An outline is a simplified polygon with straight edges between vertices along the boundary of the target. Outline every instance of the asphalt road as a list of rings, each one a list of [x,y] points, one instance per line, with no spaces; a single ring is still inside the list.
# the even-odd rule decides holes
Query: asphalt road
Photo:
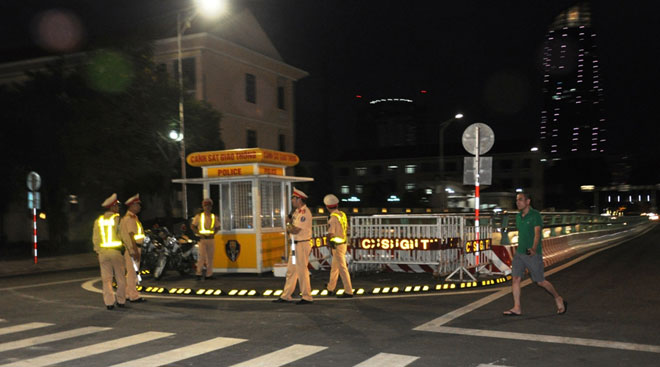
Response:
[[[656,366],[660,364],[660,227],[644,235],[606,250],[546,270],[548,278],[569,303],[566,315],[557,315],[553,299],[533,284],[522,288],[523,317],[504,317],[501,313],[512,305],[509,285],[470,292],[387,298],[361,298],[318,301],[311,305],[277,304],[262,300],[149,298],[148,302],[109,311],[102,306],[101,294],[87,289],[100,287],[97,270],[71,271],[0,279],[0,366],[165,366],[519,366]]]

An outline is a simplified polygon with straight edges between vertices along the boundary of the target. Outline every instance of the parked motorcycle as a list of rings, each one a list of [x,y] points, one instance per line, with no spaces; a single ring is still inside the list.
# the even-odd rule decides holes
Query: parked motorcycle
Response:
[[[163,246],[157,249],[158,257],[153,273],[155,279],[159,279],[164,275],[167,270],[175,270],[179,272],[181,276],[191,275],[194,270],[198,257],[198,247],[197,242],[191,239],[181,237],[179,238],[169,233],[166,227],[162,229],[167,233]]]
[[[159,257],[160,250],[164,245],[167,236],[163,232],[161,228],[155,228],[153,229],[145,230],[145,237],[142,245],[140,269],[147,270],[153,274],[155,268]]]

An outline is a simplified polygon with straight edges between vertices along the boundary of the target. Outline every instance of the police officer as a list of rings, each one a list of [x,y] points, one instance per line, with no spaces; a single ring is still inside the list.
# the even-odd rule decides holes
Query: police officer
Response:
[[[122,254],[124,250],[122,242],[119,235],[119,201],[114,193],[101,204],[107,211],[94,221],[93,238],[94,251],[98,254],[102,283],[104,303],[108,310],[112,310],[116,301],[118,307],[125,307],[125,293],[126,285],[124,260]],[[117,284],[116,294],[113,290],[112,282],[114,276]]]
[[[202,280],[202,269],[206,265],[205,279],[213,279],[213,264],[215,244],[214,237],[215,232],[220,229],[220,224],[216,217],[212,212],[213,202],[211,198],[205,198],[202,202],[203,212],[195,216],[192,221],[192,227],[194,231],[200,239],[199,244],[199,256],[196,268],[196,275],[198,280]]]
[[[332,248],[332,261],[329,281],[326,286],[326,288],[330,294],[334,293],[339,275],[343,283],[345,292],[337,297],[340,298],[349,298],[353,297],[353,291],[350,276],[345,257],[347,249],[347,235],[348,223],[346,214],[338,209],[338,199],[334,194],[329,194],[324,197],[323,203],[331,214],[328,223],[328,232],[327,237],[329,246]]]
[[[293,302],[292,295],[296,287],[296,281],[298,283],[302,297],[296,304],[304,305],[313,303],[308,265],[311,248],[312,224],[312,215],[305,202],[308,197],[305,193],[295,188],[291,200],[292,205],[295,210],[287,224],[287,232],[292,235],[294,243],[292,254],[289,258],[286,276],[286,281],[282,295],[273,303],[286,303]]]
[[[126,201],[127,211],[120,223],[120,231],[121,239],[126,249],[125,255],[126,277],[126,296],[132,302],[144,302],[146,300],[140,296],[136,289],[137,283],[137,273],[139,269],[141,250],[140,246],[144,240],[144,233],[142,225],[137,216],[141,209],[141,202],[138,193]]]

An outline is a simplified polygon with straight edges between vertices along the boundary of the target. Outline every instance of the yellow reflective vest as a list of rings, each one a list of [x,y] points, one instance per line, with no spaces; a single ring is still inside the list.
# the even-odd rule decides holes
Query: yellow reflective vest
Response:
[[[136,219],[137,233],[134,234],[134,240],[137,242],[144,239],[145,237],[144,233],[143,228],[139,220]]]
[[[215,216],[212,212],[211,215],[211,224],[210,228],[205,228],[205,214],[203,211],[200,215],[199,232],[201,234],[205,235],[209,235],[214,234],[215,230],[215,220],[216,220]]]
[[[122,242],[119,238],[118,233],[118,229],[115,227],[116,223],[115,219],[120,215],[118,214],[113,214],[111,217],[106,219],[104,215],[100,216],[97,221],[99,229],[99,233],[101,237],[101,243],[98,245],[102,248],[119,248],[122,246]]]
[[[341,225],[342,229],[342,235],[344,236],[340,237],[336,236],[331,238],[330,241],[336,244],[342,244],[346,242],[347,236],[347,230],[348,226],[347,217],[345,213],[341,211],[331,213],[331,218],[332,216],[336,217]]]

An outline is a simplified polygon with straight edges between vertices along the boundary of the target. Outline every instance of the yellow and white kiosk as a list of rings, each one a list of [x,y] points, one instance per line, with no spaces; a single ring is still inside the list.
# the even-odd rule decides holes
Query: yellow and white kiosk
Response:
[[[292,182],[311,182],[313,178],[286,176],[286,168],[299,164],[299,157],[292,153],[256,148],[190,153],[186,158],[189,165],[202,168],[202,178],[174,179],[173,183],[201,184],[203,188],[203,197],[211,197],[211,193],[215,191],[219,199],[214,209],[222,228],[215,235],[214,272],[227,273],[261,273],[273,270],[274,264],[281,262],[281,257],[288,253],[287,238],[285,230],[286,216],[290,209],[289,199],[292,193]]]

